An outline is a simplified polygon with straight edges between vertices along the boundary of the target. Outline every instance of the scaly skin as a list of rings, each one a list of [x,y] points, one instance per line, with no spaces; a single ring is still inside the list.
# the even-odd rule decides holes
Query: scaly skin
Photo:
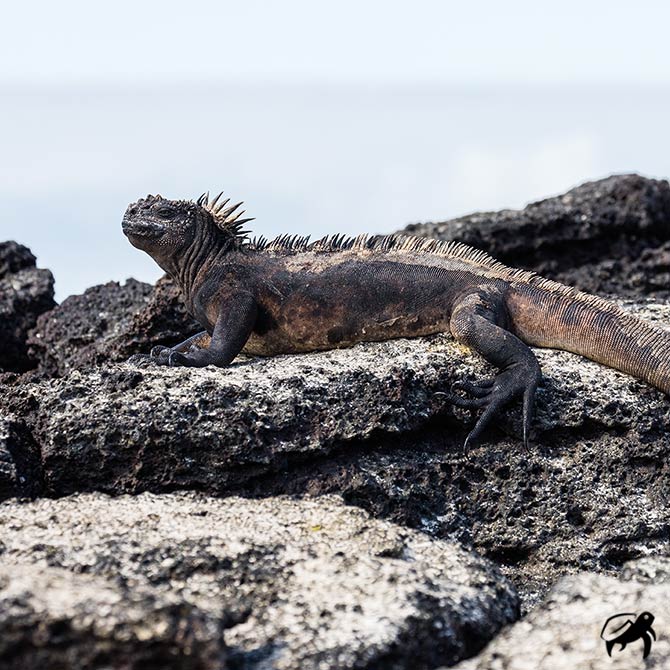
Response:
[[[448,394],[452,402],[463,407],[484,409],[465,445],[478,440],[495,415],[515,397],[522,396],[524,411],[524,441],[527,445],[535,393],[541,378],[540,366],[528,345],[572,351],[640,378],[670,394],[670,335],[621,311],[616,305],[524,271],[508,268],[480,251],[462,245],[402,236],[345,238],[337,236],[309,244],[307,238],[282,238],[249,242],[241,228],[239,204],[228,208],[218,200],[174,201],[151,195],[127,207],[122,229],[134,246],[147,252],[179,284],[188,310],[206,330],[173,348],[156,347],[150,356],[158,365],[227,366],[241,352],[257,355],[304,352],[351,346],[355,343],[449,332],[502,371],[494,378],[475,384],[467,382],[456,385],[466,396]]]

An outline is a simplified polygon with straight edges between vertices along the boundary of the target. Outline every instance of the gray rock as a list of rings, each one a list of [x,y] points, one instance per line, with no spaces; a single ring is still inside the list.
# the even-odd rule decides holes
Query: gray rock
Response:
[[[615,176],[581,185],[561,195],[532,203],[523,209],[477,213],[446,221],[412,224],[401,232],[445,240],[457,240],[486,251],[499,260],[512,266],[535,271],[545,276],[597,294],[612,294],[637,299],[646,295],[664,299],[670,297],[670,186],[666,180],[649,179],[633,174]]]
[[[54,306],[54,278],[49,270],[36,268],[36,259],[29,249],[12,241],[0,243],[0,344],[0,370],[22,372],[36,366],[28,353],[26,342],[29,330],[35,325],[38,316]]]
[[[187,314],[181,302],[179,291],[171,281],[164,277],[154,286],[131,279],[122,284],[112,282],[90,288],[80,295],[71,296],[56,308],[40,317],[28,340],[31,355],[39,364],[39,373],[49,376],[62,376],[75,369],[89,368],[110,361],[122,361],[137,353],[148,353],[154,345],[171,345],[202,329]]]
[[[448,390],[454,380],[490,372],[481,359],[446,336],[360,345],[348,350],[240,361],[228,369],[174,369],[113,365],[52,380],[14,385],[3,400],[8,410],[23,418],[30,438],[39,446],[44,494],[56,496],[87,490],[121,493],[191,489],[218,494],[236,492],[248,495],[341,493],[347,501],[401,524],[419,528],[439,538],[455,538],[497,562],[523,595],[526,609],[533,606],[560,575],[585,569],[613,574],[627,561],[645,554],[670,550],[669,470],[670,452],[670,406],[665,395],[621,373],[564,352],[537,350],[546,378],[539,393],[532,448],[526,453],[520,441],[520,411],[514,405],[487,435],[488,441],[464,456],[460,448],[474,417],[451,407],[437,391]],[[651,321],[670,322],[670,308],[662,305],[628,306]]]
[[[111,498],[95,494],[24,504],[6,502],[0,509],[0,536],[4,545],[0,558],[0,665],[13,668],[55,668],[67,658],[67,667],[159,668],[176,667],[219,668],[226,643],[231,668],[424,668],[453,663],[478,651],[501,627],[518,616],[518,600],[508,583],[491,564],[451,544],[371,518],[362,510],[346,506],[333,496],[317,500],[210,498],[190,493]]]
[[[226,666],[224,649],[218,622],[182,602],[177,594],[155,594],[149,589],[134,585],[130,588],[99,576],[35,564],[28,565],[9,564],[0,558],[0,666],[7,670],[77,670],[81,669],[166,670],[177,667],[192,670],[223,670]],[[36,545],[37,554],[44,555],[45,545]]]
[[[561,579],[551,591],[546,600],[523,620],[506,629],[478,656],[456,665],[456,670],[559,670],[576,668],[594,670],[624,669],[629,670],[640,668],[661,670],[670,667],[670,638],[668,634],[670,618],[670,585],[667,580],[651,583],[591,574],[581,574]],[[649,612],[656,618],[652,625],[657,637],[646,660],[643,660],[643,642],[639,640],[629,644],[622,650],[618,644],[612,648],[610,659],[600,635],[607,618],[622,612],[640,614],[645,611]],[[648,570],[656,559],[648,558],[644,570]]]
[[[41,449],[45,494],[60,495],[86,490],[99,490],[112,493],[171,490],[182,487],[220,493],[260,475],[280,470],[287,462],[318,458],[351,441],[363,441],[380,432],[406,432],[418,428],[444,409],[444,399],[433,392],[448,386],[456,371],[449,366],[455,362],[462,373],[482,362],[462,355],[463,348],[442,336],[430,342],[401,340],[303,356],[285,356],[242,361],[226,369],[138,368],[131,365],[112,365],[84,372],[74,371],[65,378],[15,386],[7,402],[12,410],[26,418]]]

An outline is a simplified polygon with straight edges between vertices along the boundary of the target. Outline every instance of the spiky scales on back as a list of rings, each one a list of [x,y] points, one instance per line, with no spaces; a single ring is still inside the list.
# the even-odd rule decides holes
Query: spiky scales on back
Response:
[[[484,268],[503,280],[533,283],[542,288],[567,290],[570,295],[575,295],[579,292],[562,284],[545,279],[533,272],[508,267],[492,257],[486,252],[455,241],[445,241],[398,234],[383,235],[365,234],[350,236],[341,233],[328,235],[314,241],[308,236],[283,234],[271,240],[262,237],[249,239],[247,230],[243,230],[242,226],[255,218],[240,218],[245,210],[238,211],[242,201],[226,208],[231,198],[222,199],[223,191],[213,198],[206,191],[195,202],[209,212],[218,228],[237,238],[237,247],[251,251],[286,253],[291,254],[307,252],[322,253],[336,253],[346,251],[361,251],[429,254],[456,259]],[[595,297],[582,294],[586,299]]]
[[[570,298],[581,303],[619,313],[621,311],[616,304],[566,285],[543,277],[534,272],[510,267],[498,261],[486,252],[456,241],[446,241],[399,234],[381,235],[362,234],[357,236],[349,236],[341,234],[328,235],[314,241],[310,241],[310,236],[290,235],[284,234],[270,240],[263,237],[248,240],[244,248],[250,251],[293,254],[310,252],[335,254],[347,251],[362,251],[404,254],[423,254],[455,259],[470,264],[475,268],[486,272],[487,276],[509,282],[523,283],[538,289]]]
[[[223,191],[211,199],[208,190],[197,199],[196,204],[210,213],[215,224],[219,229],[240,240],[244,240],[249,231],[242,230],[242,226],[248,222],[254,220],[254,218],[240,218],[246,211],[238,209],[243,205],[243,200],[227,207],[225,206],[230,202],[230,198],[222,199],[223,195]]]

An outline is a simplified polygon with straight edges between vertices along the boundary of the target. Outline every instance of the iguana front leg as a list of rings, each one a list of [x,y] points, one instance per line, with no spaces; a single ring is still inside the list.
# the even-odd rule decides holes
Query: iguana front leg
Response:
[[[451,332],[456,339],[474,349],[501,371],[495,378],[478,383],[462,382],[453,385],[474,397],[466,398],[455,395],[450,396],[450,401],[459,406],[469,408],[485,408],[466,440],[465,448],[476,442],[497,413],[517,396],[523,395],[523,440],[527,448],[534,403],[535,393],[542,376],[536,357],[527,345],[505,328],[507,320],[504,297],[500,289],[488,288],[469,293],[460,298],[453,309],[450,324]]]
[[[222,305],[211,336],[211,340],[208,347],[197,346],[197,338],[203,334],[193,336],[194,343],[185,351],[173,350],[165,357],[161,356],[156,362],[173,366],[204,367],[208,365],[214,365],[220,367],[227,366],[241,351],[248,339],[255,325],[257,316],[257,305],[255,299],[248,293],[240,293],[228,297]]]

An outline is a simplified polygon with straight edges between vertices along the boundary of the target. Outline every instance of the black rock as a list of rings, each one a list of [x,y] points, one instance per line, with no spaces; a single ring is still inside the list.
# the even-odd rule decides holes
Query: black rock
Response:
[[[36,259],[27,247],[12,241],[0,243],[0,371],[14,371],[21,372],[35,367],[35,361],[29,356],[26,343],[28,332],[36,323],[38,316],[54,306],[54,278],[49,270],[36,268]]]

